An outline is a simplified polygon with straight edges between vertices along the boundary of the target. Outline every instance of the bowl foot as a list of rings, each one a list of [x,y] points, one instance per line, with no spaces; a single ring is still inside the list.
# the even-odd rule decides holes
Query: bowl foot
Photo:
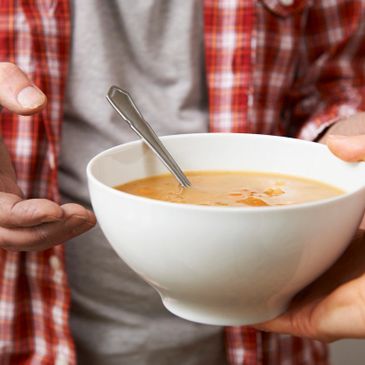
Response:
[[[246,308],[242,307],[237,310],[237,308],[228,308],[220,309],[195,305],[191,303],[182,302],[171,298],[163,298],[163,304],[170,312],[177,316],[190,321],[204,324],[224,326],[233,326],[250,325],[267,321],[276,317],[283,313],[286,309],[286,304],[279,307],[271,308],[264,307],[260,309],[256,306],[253,308]]]

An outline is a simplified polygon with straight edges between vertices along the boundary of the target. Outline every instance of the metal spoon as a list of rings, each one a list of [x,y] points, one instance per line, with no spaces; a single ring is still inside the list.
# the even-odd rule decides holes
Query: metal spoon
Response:
[[[130,95],[125,91],[116,86],[112,86],[109,90],[106,98],[122,118],[145,142],[159,158],[184,188],[191,186],[191,184],[176,162],[164,146],[150,125],[145,120],[133,101]]]

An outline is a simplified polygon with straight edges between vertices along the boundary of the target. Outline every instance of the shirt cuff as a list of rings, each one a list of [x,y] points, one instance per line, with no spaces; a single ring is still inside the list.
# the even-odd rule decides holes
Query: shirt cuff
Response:
[[[321,112],[316,114],[304,124],[299,133],[297,138],[313,141],[317,139],[324,131],[337,122],[343,118],[347,118],[359,112],[359,110],[352,105],[348,104],[342,104],[338,105],[332,106]]]

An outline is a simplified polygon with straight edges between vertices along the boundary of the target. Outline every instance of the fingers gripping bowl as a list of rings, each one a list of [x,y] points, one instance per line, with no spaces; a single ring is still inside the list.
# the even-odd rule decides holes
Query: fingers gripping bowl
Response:
[[[88,182],[92,204],[99,223],[105,235],[119,256],[138,274],[158,291],[166,308],[178,316],[197,322],[220,325],[236,325],[251,324],[271,319],[284,311],[293,295],[325,271],[344,251],[360,223],[365,207],[365,164],[349,164],[341,161],[332,155],[325,146],[310,142],[280,137],[243,134],[195,134],[164,137],[163,142],[184,170],[240,170],[274,172],[314,179],[336,186],[346,192],[342,196],[303,204],[280,207],[214,207],[164,202],[133,195],[112,189],[117,185],[133,180],[164,173],[165,168],[141,141],[121,145],[102,152],[91,160],[87,168]]]

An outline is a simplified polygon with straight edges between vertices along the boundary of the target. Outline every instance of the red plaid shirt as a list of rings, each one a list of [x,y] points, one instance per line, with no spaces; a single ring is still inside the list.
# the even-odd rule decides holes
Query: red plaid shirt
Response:
[[[209,93],[210,115],[210,131],[215,132],[244,132],[289,135],[313,139],[328,125],[341,118],[365,109],[364,95],[365,79],[365,0],[205,0],[204,22],[205,26],[206,66]],[[10,61],[20,66],[48,96],[48,106],[41,114],[31,117],[16,116],[5,111],[1,115],[1,132],[11,154],[17,173],[19,184],[27,197],[47,197],[58,201],[57,180],[57,162],[62,114],[62,105],[69,53],[70,23],[70,8],[67,0],[0,0],[0,61]],[[64,267],[62,245],[49,250],[37,253],[11,253],[0,249],[0,365],[58,365],[75,363],[74,349],[68,326],[69,293]],[[229,363],[234,365],[327,364],[327,349],[319,342],[282,335],[262,333],[248,327],[226,328],[226,342]]]

